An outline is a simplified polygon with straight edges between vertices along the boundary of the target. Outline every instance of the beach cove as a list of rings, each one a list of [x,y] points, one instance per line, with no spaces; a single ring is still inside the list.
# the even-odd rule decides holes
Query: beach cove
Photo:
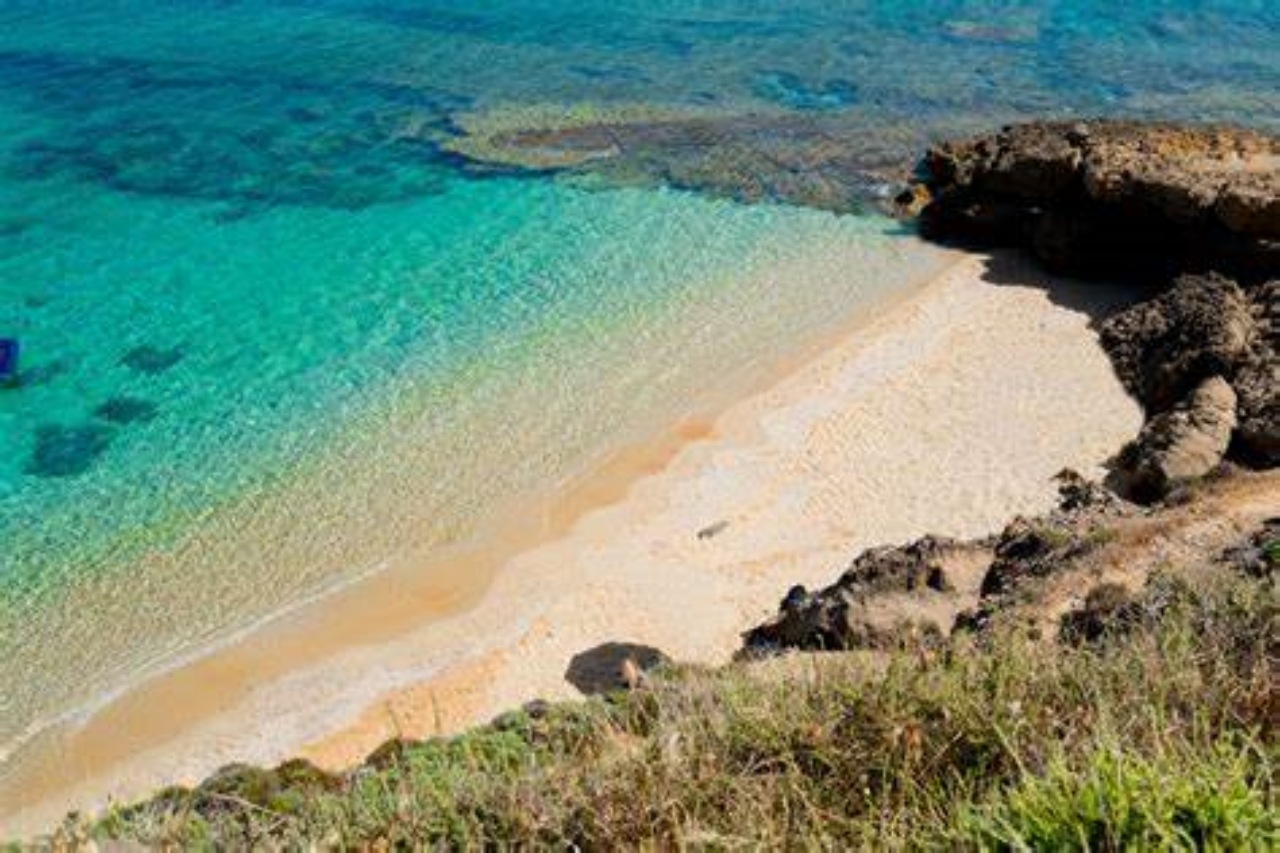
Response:
[[[293,0],[209,4],[16,0],[0,9],[0,336],[22,360],[0,391],[0,830],[40,831],[70,808],[97,808],[234,763],[304,755],[327,768],[350,767],[385,739],[458,732],[532,699],[577,697],[575,666],[615,643],[697,663],[723,663],[793,583],[824,584],[859,549],[932,533],[978,537],[1053,505],[1055,472],[1067,466],[1093,476],[1143,423],[1175,397],[1152,399],[1099,348],[1098,322],[1135,294],[1126,286],[1053,281],[1010,256],[971,256],[918,239],[913,223],[885,215],[929,143],[1030,118],[1064,120],[1049,148],[1079,167],[1093,117],[1280,127],[1278,13],[1267,3],[1018,4],[999,19],[965,0],[916,5],[812,0],[772,4],[500,0],[473,11],[435,0]],[[1003,225],[997,244],[1019,243],[1043,203],[1008,216],[1007,181],[989,210],[961,189],[951,195],[959,235]],[[1271,381],[1262,358],[1241,384],[1239,447],[1266,446]],[[1253,141],[1255,186],[1221,208],[1264,234],[1275,150]],[[1071,216],[1057,214],[1033,249],[1074,248]],[[1263,297],[1238,326],[1263,343],[1273,326]],[[1130,220],[1114,213],[1099,230],[1125,242]],[[1190,196],[1211,199],[1226,184],[1211,175]],[[1215,442],[1233,440],[1225,415]]]
[[[332,768],[349,766],[388,738],[453,733],[532,699],[575,696],[564,675],[573,656],[612,641],[652,646],[682,661],[724,662],[740,644],[740,632],[771,612],[785,583],[824,581],[853,549],[932,533],[980,535],[1018,513],[1037,513],[1055,502],[1054,474],[1066,465],[1091,473],[1140,426],[1141,414],[1117,381],[1089,326],[1091,310],[1115,303],[1116,292],[1088,285],[1042,287],[1032,271],[1006,259],[955,256],[939,277],[758,381],[743,397],[681,419],[648,441],[619,451],[577,482],[543,495],[536,514],[504,518],[491,539],[461,553],[424,553],[267,624],[210,655],[126,693],[84,722],[53,732],[5,782],[5,801],[23,804],[5,819],[17,829],[36,829],[72,807],[85,809],[176,782],[192,782],[229,761],[273,762],[300,753]],[[1081,400],[1089,400],[1088,430],[1078,426]]]

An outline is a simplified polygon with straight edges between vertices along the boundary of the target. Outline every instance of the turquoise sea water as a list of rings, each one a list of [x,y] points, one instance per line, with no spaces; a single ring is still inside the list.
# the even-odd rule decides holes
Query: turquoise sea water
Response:
[[[376,0],[0,0],[0,335],[23,341],[22,382],[0,390],[0,756],[34,728],[151,669],[419,543],[459,540],[501,499],[566,475],[618,442],[656,424],[935,269],[939,259],[872,215],[839,216],[777,204],[741,206],[701,195],[697,189],[611,187],[470,166],[446,149],[461,115],[528,105],[636,105],[839,120],[852,149],[913,151],[930,136],[1021,117],[1107,113],[1280,126],[1280,6],[1271,2],[633,2]]]

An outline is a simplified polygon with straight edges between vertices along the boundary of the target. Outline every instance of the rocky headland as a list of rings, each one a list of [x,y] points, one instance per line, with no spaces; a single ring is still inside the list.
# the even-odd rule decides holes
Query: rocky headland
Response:
[[[919,166],[919,179],[899,197],[900,204],[919,214],[920,230],[927,238],[1029,248],[1045,265],[1071,274],[1166,280],[1178,272],[1202,273],[1213,270],[1251,282],[1277,277],[1280,267],[1280,139],[1254,131],[1222,127],[1192,127],[1112,121],[1022,124],[972,139],[940,144],[930,149]]]
[[[1099,611],[1118,611],[1147,583],[1156,564],[1162,572],[1189,570],[1244,553],[1269,576],[1275,565],[1280,486],[1272,470],[1280,463],[1280,139],[1245,130],[1101,121],[1018,125],[972,139],[942,143],[924,155],[916,179],[895,199],[904,218],[918,217],[921,233],[930,239],[978,248],[1013,247],[1026,250],[1049,269],[1106,281],[1138,281],[1152,295],[1098,320],[1098,335],[1122,382],[1144,409],[1147,420],[1137,438],[1116,452],[1106,484],[1089,482],[1069,470],[1060,474],[1062,506],[1045,517],[1016,519],[995,537],[965,543],[931,538],[865,552],[830,586],[814,592],[796,586],[784,597],[777,617],[744,634],[747,654],[782,649],[885,649],[922,642],[938,644],[954,631],[982,630],[999,617],[1033,622],[1048,633],[1096,630]]]

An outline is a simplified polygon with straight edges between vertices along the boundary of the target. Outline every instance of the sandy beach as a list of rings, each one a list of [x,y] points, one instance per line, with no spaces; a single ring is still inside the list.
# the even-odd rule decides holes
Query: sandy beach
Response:
[[[5,836],[42,829],[64,812],[132,798],[172,782],[193,782],[228,761],[274,762],[299,753],[330,769],[350,766],[391,736],[421,737],[456,732],[535,698],[566,699],[580,695],[565,677],[574,656],[611,642],[651,646],[678,660],[715,664],[729,660],[745,630],[770,615],[790,584],[821,585],[833,579],[860,549],[931,533],[967,537],[992,531],[1015,514],[1042,512],[1054,504],[1053,474],[1068,466],[1092,475],[1141,426],[1141,411],[1121,387],[1089,324],[1093,313],[1118,300],[1116,288],[1053,281],[1015,261],[959,255],[948,272],[908,299],[849,329],[810,359],[780,369],[774,382],[714,413],[693,415],[643,446],[624,449],[588,477],[566,485],[468,550],[407,556],[380,574],[268,625],[220,651],[128,693],[77,727],[52,732],[0,778],[0,828]]]

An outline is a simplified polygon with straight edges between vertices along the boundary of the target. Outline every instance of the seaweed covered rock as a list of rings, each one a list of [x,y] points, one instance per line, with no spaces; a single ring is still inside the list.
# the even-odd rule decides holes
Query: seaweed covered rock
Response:
[[[445,147],[475,171],[510,170],[585,176],[617,185],[668,186],[690,189],[747,203],[778,201],[845,213],[875,202],[892,181],[901,178],[906,157],[900,141],[865,137],[856,145],[849,145],[850,125],[841,112],[728,113],[709,107],[668,108],[590,105],[574,111],[559,107],[507,109],[499,107],[454,116],[456,133],[445,141]]]

